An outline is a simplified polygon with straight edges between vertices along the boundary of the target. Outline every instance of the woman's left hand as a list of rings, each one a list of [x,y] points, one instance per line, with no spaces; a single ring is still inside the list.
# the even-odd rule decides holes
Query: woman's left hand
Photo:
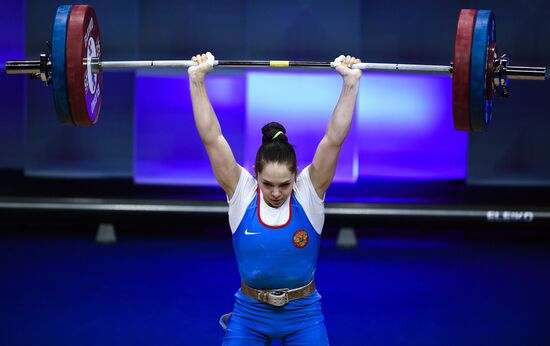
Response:
[[[361,63],[361,60],[356,58],[349,55],[345,56],[341,55],[334,60],[335,70],[343,77],[344,83],[349,85],[353,85],[357,84],[363,72],[359,69],[353,69],[350,67],[354,64]]]

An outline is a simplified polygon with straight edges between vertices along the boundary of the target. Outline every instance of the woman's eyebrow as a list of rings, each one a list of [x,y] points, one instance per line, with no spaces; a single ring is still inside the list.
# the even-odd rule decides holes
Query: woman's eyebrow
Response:
[[[268,184],[274,184],[274,183],[268,180],[264,179],[262,179],[262,182]],[[286,184],[290,184],[292,180],[290,179],[286,181],[280,183],[280,185]]]

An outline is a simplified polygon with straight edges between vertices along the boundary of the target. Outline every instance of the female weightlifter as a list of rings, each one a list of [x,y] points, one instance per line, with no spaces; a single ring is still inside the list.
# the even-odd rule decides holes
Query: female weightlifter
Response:
[[[227,195],[229,206],[229,222],[233,237],[233,245],[242,282],[241,287],[235,295],[234,309],[228,320],[223,345],[270,345],[272,339],[281,339],[284,345],[329,345],[321,308],[321,297],[315,287],[314,277],[324,219],[324,196],[334,177],[340,150],[351,126],[362,70],[350,69],[351,65],[361,61],[350,56],[335,58],[336,71],[343,77],[343,85],[340,96],[323,137],[317,148],[312,162],[298,174],[295,152],[287,137],[285,127],[273,121],[262,128],[262,144],[257,152],[254,169],[255,178],[236,162],[231,149],[223,135],[217,117],[209,100],[205,86],[205,77],[213,68],[214,58],[212,54],[207,53],[191,58],[199,64],[188,69],[195,124],[208,154],[216,179]]]

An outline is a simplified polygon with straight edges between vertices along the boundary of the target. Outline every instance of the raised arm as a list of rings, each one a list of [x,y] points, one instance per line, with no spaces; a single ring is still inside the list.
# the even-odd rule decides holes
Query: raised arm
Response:
[[[241,170],[235,159],[230,147],[222,133],[220,125],[206,91],[205,84],[205,75],[213,69],[214,57],[209,53],[192,57],[192,60],[198,62],[198,66],[190,67],[188,71],[190,86],[190,91],[193,109],[195,123],[201,139],[205,147],[215,176],[217,181],[226,193],[230,199],[233,195],[239,180]]]
[[[361,74],[361,70],[349,68],[352,65],[361,61],[348,55],[347,57],[341,56],[336,59],[334,63],[339,64],[335,68],[343,79],[343,85],[340,96],[327,127],[325,134],[317,148],[313,161],[309,169],[310,178],[315,189],[319,197],[323,198],[334,177],[340,151],[343,143],[349,132],[352,122]]]

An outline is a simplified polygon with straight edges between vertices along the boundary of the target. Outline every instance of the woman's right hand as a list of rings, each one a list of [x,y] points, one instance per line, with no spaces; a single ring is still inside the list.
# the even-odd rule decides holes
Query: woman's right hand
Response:
[[[213,55],[209,52],[197,55],[192,57],[192,61],[196,62],[199,65],[188,67],[188,74],[191,82],[203,82],[205,77],[213,68],[214,63],[215,59]]]

